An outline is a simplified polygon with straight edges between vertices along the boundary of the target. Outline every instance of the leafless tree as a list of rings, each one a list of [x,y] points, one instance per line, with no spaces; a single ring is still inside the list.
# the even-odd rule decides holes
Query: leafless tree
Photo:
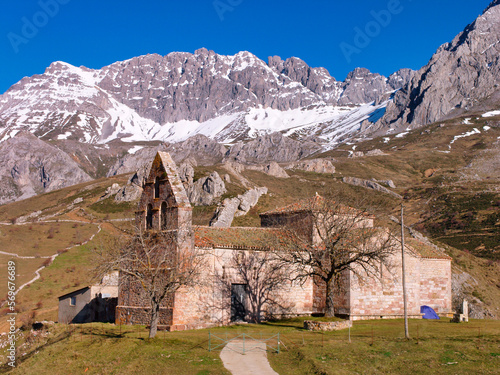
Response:
[[[186,249],[178,250],[175,244],[178,233],[174,231],[163,231],[161,232],[140,232],[130,240],[108,246],[103,250],[98,251],[97,267],[96,271],[99,276],[115,271],[119,271],[121,280],[128,279],[133,283],[140,285],[150,305],[150,325],[149,338],[156,336],[160,314],[160,308],[166,299],[181,287],[190,287],[198,285],[204,262],[201,255],[196,249]]]
[[[367,208],[353,208],[334,199],[316,196],[308,207],[303,208],[295,221],[293,213],[284,219],[277,217],[275,222],[283,229],[283,234],[278,240],[275,253],[284,264],[293,265],[294,273],[294,278],[300,281],[311,277],[315,280],[321,280],[326,288],[326,303],[325,316],[329,317],[334,316],[335,292],[340,289],[341,276],[346,272],[352,272],[361,278],[368,276],[375,277],[379,275],[381,264],[390,269],[390,257],[396,249],[393,239],[388,231],[373,227],[373,217],[369,213]]]
[[[281,300],[280,295],[289,281],[288,267],[284,267],[272,251],[235,251],[228,266],[234,273],[234,277],[246,286],[246,290],[249,306],[248,305],[249,314],[248,319],[256,323],[260,323],[263,318],[269,318],[278,311],[282,312],[288,310],[288,306],[285,306]]]

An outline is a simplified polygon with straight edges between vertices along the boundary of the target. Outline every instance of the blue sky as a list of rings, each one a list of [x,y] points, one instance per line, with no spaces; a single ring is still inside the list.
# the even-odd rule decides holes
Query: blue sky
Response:
[[[173,51],[193,52],[202,46],[221,54],[234,54],[242,50],[250,51],[266,62],[269,55],[278,55],[284,58],[298,56],[311,66],[324,66],[337,80],[343,80],[349,71],[357,67],[366,67],[372,71],[387,75],[403,67],[417,69],[425,65],[438,46],[449,41],[488,6],[490,0],[360,0],[353,2],[330,0],[292,0],[284,1],[262,0],[167,0],[161,1],[103,0],[6,0],[0,16],[0,94],[23,77],[42,73],[51,62],[61,60],[75,65],[99,68],[117,61],[149,53],[167,54]]]

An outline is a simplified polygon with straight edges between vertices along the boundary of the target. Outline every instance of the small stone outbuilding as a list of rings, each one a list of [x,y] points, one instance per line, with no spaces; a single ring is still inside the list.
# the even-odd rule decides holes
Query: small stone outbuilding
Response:
[[[59,297],[58,320],[61,323],[70,324],[68,323],[115,322],[115,314],[118,298],[118,273],[114,274],[104,277],[100,284],[85,287],[66,294]]]

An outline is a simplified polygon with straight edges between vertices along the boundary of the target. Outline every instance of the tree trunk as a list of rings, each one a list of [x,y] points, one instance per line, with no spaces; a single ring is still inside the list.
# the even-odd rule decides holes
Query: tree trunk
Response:
[[[156,335],[158,326],[159,316],[159,308],[160,308],[159,304],[153,301],[152,300],[152,305],[151,316],[150,325],[149,338],[154,338]]]
[[[259,302],[256,308],[256,323],[260,324],[261,322],[261,305]]]
[[[334,285],[334,279],[330,280],[330,281],[326,282],[326,300],[325,313],[325,317],[333,317],[335,316],[334,305],[334,291],[335,289],[333,283]]]

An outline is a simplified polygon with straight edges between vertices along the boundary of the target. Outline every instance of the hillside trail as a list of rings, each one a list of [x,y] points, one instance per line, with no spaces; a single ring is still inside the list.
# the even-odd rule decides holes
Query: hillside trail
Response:
[[[110,223],[115,222],[133,221],[133,218],[116,219],[112,219],[100,222],[95,222],[79,215],[76,213],[77,209],[74,209],[64,213],[66,219],[62,219],[56,216],[62,216],[61,213],[44,218],[42,217],[36,219],[35,223],[40,224],[62,222],[97,225],[97,232],[91,235],[91,237],[81,243],[66,247],[63,251],[67,251],[75,247],[84,245],[92,241],[102,230],[104,228],[111,233],[118,234],[119,231]],[[37,258],[50,259],[50,265],[61,253],[61,251],[49,256],[22,256],[18,254],[2,251],[0,251],[0,255],[5,255],[21,259],[35,259]],[[48,266],[45,265],[35,270],[33,278],[19,287],[15,292],[16,295],[18,293],[23,289],[37,280],[41,277],[40,272]],[[0,225],[10,226],[21,225],[28,225],[34,223],[30,221],[24,220],[18,223],[0,222]],[[23,218],[36,217],[39,215],[33,216],[34,212],[30,214],[26,215]],[[1,307],[5,304],[5,300],[0,306]]]
[[[232,375],[279,375],[271,367],[267,358],[267,346],[265,342],[254,340],[246,340],[246,341],[237,339],[229,342],[221,351],[220,356],[225,368],[230,371]]]
[[[34,273],[34,277],[16,289],[15,294],[16,295],[23,289],[29,285],[36,281],[41,277],[40,272],[49,265],[62,253],[76,247],[85,245],[93,240],[95,236],[101,232],[102,228],[102,223],[93,223],[88,220],[82,219],[81,218],[75,219],[71,218],[70,220],[59,219],[49,220],[39,220],[35,222],[39,224],[61,222],[80,223],[85,224],[92,224],[97,226],[97,232],[93,234],[86,240],[80,243],[68,246],[61,251],[61,250],[54,254],[49,256],[22,256],[18,254],[8,252],[0,251],[0,254],[9,256],[14,257],[20,259],[34,259],[38,258],[45,259],[50,259],[50,263],[48,265],[44,265],[37,269]],[[12,223],[0,223],[0,225],[27,225],[32,223],[26,222],[16,224]],[[0,306],[1,308],[6,302],[5,300]]]

